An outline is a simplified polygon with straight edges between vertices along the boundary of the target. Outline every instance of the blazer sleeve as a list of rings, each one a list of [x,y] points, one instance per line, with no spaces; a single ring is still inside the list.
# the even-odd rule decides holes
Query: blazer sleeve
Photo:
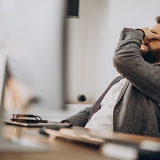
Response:
[[[93,107],[94,106],[89,106],[91,107],[86,107],[85,109],[80,111],[74,115],[69,117],[68,118],[61,121],[61,123],[68,122],[70,122],[73,126],[77,126],[84,127],[88,121],[89,117],[90,114]]]
[[[128,28],[124,28],[121,33],[120,39],[114,54],[113,59],[113,64],[119,73],[124,77],[129,80],[132,84],[133,85],[144,94],[149,97],[155,101],[160,102],[160,65],[158,64],[151,64],[145,61],[139,53],[140,47],[143,37],[143,33],[137,30]]]

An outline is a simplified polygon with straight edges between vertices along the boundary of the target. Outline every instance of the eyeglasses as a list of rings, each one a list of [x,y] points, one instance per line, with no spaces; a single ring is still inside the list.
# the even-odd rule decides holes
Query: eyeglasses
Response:
[[[41,120],[43,119],[39,116],[28,114],[13,114],[12,113],[13,117],[11,120],[16,122],[29,123],[46,123],[49,121],[45,120]]]

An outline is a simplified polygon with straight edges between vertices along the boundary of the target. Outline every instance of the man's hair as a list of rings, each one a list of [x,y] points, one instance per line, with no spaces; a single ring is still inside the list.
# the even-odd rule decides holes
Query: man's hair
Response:
[[[157,24],[160,24],[160,16],[157,16],[156,19]]]

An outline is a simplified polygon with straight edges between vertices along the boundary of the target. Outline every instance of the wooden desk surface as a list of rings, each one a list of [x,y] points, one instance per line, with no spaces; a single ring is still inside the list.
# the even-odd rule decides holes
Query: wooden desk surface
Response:
[[[6,138],[9,138],[14,135],[18,137],[22,137],[36,140],[37,141],[46,144],[50,146],[51,150],[46,152],[40,153],[42,152],[32,153],[0,153],[0,160],[50,160],[100,160],[108,160],[110,159],[105,157],[101,154],[101,150],[99,149],[94,148],[86,146],[79,144],[69,142],[58,139],[52,139],[38,135],[38,132],[40,128],[32,128],[22,127],[10,125],[4,125],[4,129],[3,132]],[[140,136],[126,134],[118,133],[112,133],[114,134],[108,133],[101,133],[98,131],[94,131],[96,134],[96,132],[103,135],[102,136],[106,135],[106,138],[114,138],[120,140],[124,140],[132,142],[139,142],[143,140],[149,140],[156,141],[160,142],[160,138],[156,138]],[[74,127],[74,129],[83,129],[78,127]]]

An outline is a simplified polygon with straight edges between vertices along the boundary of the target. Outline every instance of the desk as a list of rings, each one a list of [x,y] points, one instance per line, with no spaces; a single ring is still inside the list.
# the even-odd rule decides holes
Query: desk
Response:
[[[100,149],[97,149],[74,143],[63,141],[59,139],[50,140],[49,138],[35,135],[31,133],[38,133],[39,129],[40,128],[32,128],[22,127],[10,125],[4,125],[3,129],[3,133],[7,139],[8,138],[9,138],[13,135],[20,137],[23,137],[36,140],[37,141],[47,144],[51,147],[51,151],[42,153],[0,153],[0,160],[51,160],[106,160],[109,158],[104,157],[101,153]],[[158,138],[147,137],[118,133],[114,133],[113,132],[112,137],[116,139],[121,139],[132,142],[139,142],[143,140],[150,140],[158,142],[160,142],[160,139]],[[106,133],[106,137],[110,137],[111,135]],[[73,127],[73,129],[80,129],[77,127]]]

